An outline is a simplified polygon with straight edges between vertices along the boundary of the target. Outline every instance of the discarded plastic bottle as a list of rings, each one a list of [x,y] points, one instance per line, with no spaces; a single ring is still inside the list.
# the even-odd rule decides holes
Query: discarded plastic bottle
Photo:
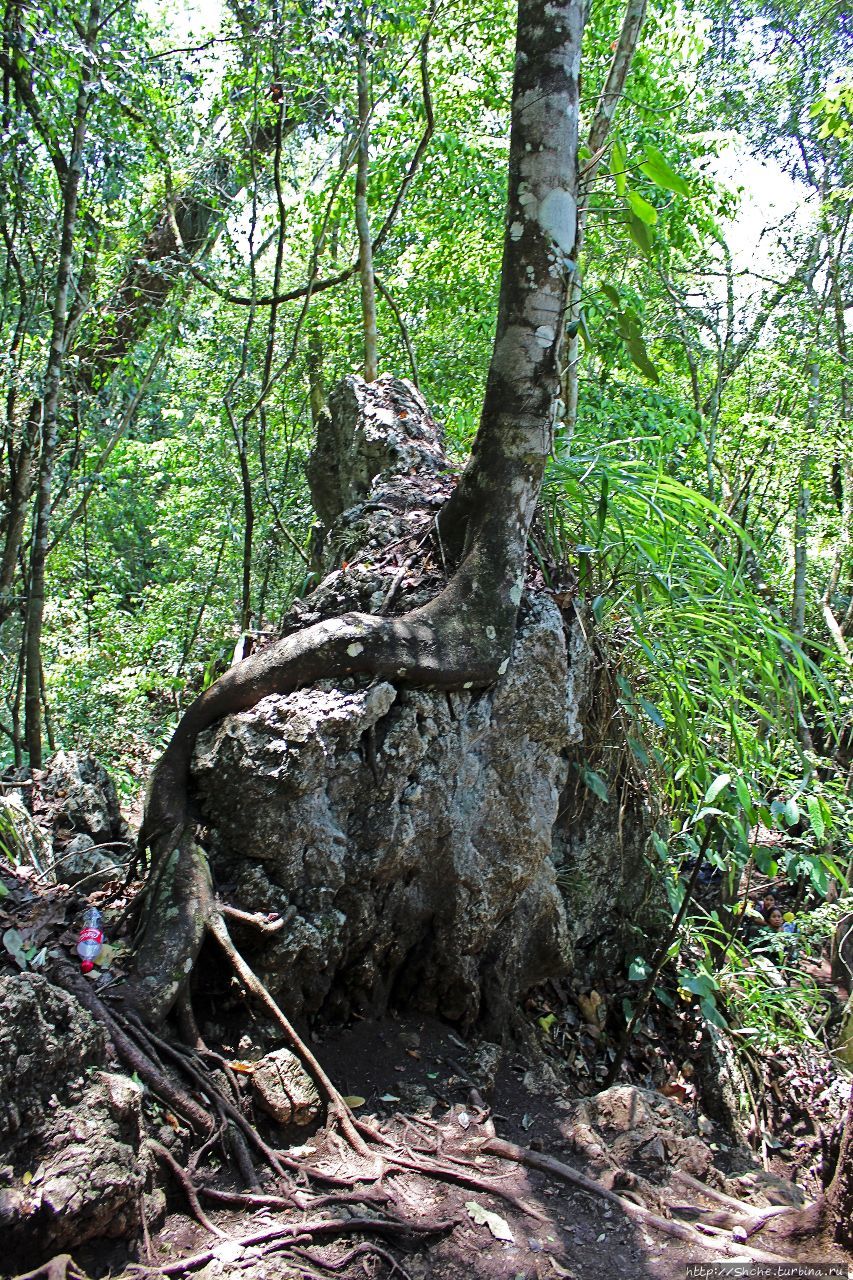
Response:
[[[97,908],[91,907],[83,913],[83,927],[80,933],[76,950],[81,959],[81,970],[84,974],[88,973],[93,969],[95,960],[101,951],[103,944],[103,934],[101,926],[101,915]]]

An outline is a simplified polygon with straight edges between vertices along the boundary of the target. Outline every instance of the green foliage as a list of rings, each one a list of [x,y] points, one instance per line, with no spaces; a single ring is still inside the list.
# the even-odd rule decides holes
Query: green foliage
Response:
[[[450,456],[461,463],[476,429],[494,326],[504,201],[515,6],[491,0],[438,9],[409,0],[394,7],[315,1],[225,9],[218,30],[173,38],[174,14],[117,6],[103,18],[74,252],[75,297],[59,429],[44,657],[47,693],[62,744],[93,747],[132,795],[184,706],[228,664],[247,609],[258,629],[271,629],[311,580],[306,554],[311,516],[303,469],[314,434],[309,393],[360,367],[362,342],[352,156],[358,121],[352,43],[363,39],[372,78],[368,207],[374,235],[392,210],[427,122],[423,60],[436,124],[428,148],[378,249],[380,368],[408,375],[411,345],[426,397],[446,426]],[[614,805],[619,768],[663,799],[671,834],[654,833],[656,863],[675,913],[703,841],[731,908],[743,867],[803,880],[816,895],[846,873],[851,850],[849,661],[827,623],[827,610],[849,642],[853,588],[850,457],[847,217],[853,178],[844,32],[834,10],[753,0],[688,10],[667,1],[650,12],[601,165],[584,150],[586,243],[574,275],[580,295],[577,420],[562,433],[546,480],[535,552],[546,575],[555,564],[593,619],[625,748],[617,768],[589,753],[576,779],[598,805]],[[7,179],[0,193],[3,405],[0,534],[5,539],[29,410],[43,391],[62,193],[54,153],[68,146],[82,63],[78,6],[59,0],[47,21],[37,8],[15,7],[8,46],[37,106],[11,81],[3,123]],[[682,989],[712,1019],[750,1026],[767,984],[730,940],[738,922],[725,911],[692,925],[672,953]],[[752,193],[721,177],[727,146],[737,159],[766,158],[799,180],[802,210],[754,231],[756,262],[738,244]],[[20,734],[21,613],[28,555],[26,531],[0,641],[4,744]],[[592,7],[583,42],[584,120],[588,124],[611,60],[623,5],[607,0]],[[805,633],[790,629],[797,506],[808,481]],[[160,302],[118,359],[106,358],[146,300],[128,281],[142,258]],[[158,251],[174,222],[197,254]],[[804,369],[818,365],[820,401],[810,419]],[[771,992],[772,1027],[803,1033]]]

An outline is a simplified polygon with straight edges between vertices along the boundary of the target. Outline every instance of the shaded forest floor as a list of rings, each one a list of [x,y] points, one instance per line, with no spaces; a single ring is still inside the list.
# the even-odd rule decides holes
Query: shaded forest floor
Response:
[[[618,1207],[557,1177],[497,1158],[488,1151],[488,1132],[596,1177],[600,1183],[684,1224],[703,1220],[729,1242],[739,1237],[714,1190],[753,1206],[797,1206],[803,1198],[798,1189],[728,1142],[717,1125],[700,1138],[694,1110],[655,1093],[618,1085],[590,1109],[569,1097],[544,1059],[532,1066],[526,1054],[487,1045],[469,1049],[454,1030],[433,1019],[363,1022],[316,1037],[315,1048],[333,1078],[388,1135],[414,1152],[439,1150],[448,1165],[463,1174],[499,1179],[503,1197],[408,1172],[387,1174],[379,1185],[361,1184],[372,1202],[336,1208],[335,1215],[382,1216],[391,1205],[413,1221],[449,1223],[427,1242],[365,1241],[355,1229],[347,1239],[281,1253],[281,1241],[247,1243],[252,1238],[305,1216],[291,1210],[229,1210],[204,1201],[212,1220],[230,1239],[213,1239],[189,1214],[180,1188],[172,1188],[161,1225],[151,1232],[149,1247],[95,1244],[79,1249],[74,1257],[89,1275],[191,1274],[226,1280],[340,1275],[346,1280],[397,1275],[415,1280],[455,1280],[465,1274],[491,1280],[541,1280],[553,1277],[600,1280],[623,1276],[660,1280],[683,1275],[687,1263],[774,1255],[802,1261],[839,1262],[846,1276],[847,1256],[822,1238],[780,1239],[769,1227],[734,1251],[722,1251],[710,1236],[705,1249],[631,1220]],[[295,1150],[346,1178],[359,1172],[344,1145],[317,1134],[302,1137]],[[711,1190],[707,1196],[672,1175],[675,1167],[698,1174]],[[487,1114],[477,1104],[486,1095],[492,1101]],[[241,1052],[253,1052],[244,1038]]]
[[[690,1000],[655,1006],[640,1021],[617,1084],[604,1088],[628,983],[617,977],[590,990],[560,979],[530,994],[509,1047],[475,1040],[436,1018],[408,1015],[335,1027],[314,1023],[300,1031],[370,1137],[372,1156],[358,1155],[338,1135],[313,1126],[279,1125],[262,1112],[252,1087],[259,1062],[282,1044],[280,1028],[250,1000],[223,961],[203,952],[194,1004],[219,1082],[251,1128],[293,1167],[290,1188],[256,1160],[259,1185],[247,1191],[215,1141],[206,1142],[153,1090],[131,1085],[130,1068],[109,1051],[79,1083],[84,1091],[108,1070],[136,1091],[135,1153],[140,1172],[138,1226],[71,1246],[72,1259],[27,1274],[51,1280],[183,1276],[228,1280],[310,1280],[322,1276],[452,1280],[466,1274],[490,1280],[683,1276],[686,1263],[749,1259],[836,1262],[846,1276],[847,1256],[814,1230],[815,1220],[801,1210],[820,1196],[822,1164],[836,1149],[850,1084],[826,1055],[801,1045],[752,1055],[757,1075],[737,1133],[731,1125],[739,1088],[724,1047]],[[53,978],[73,953],[83,892],[53,883],[30,865],[0,874],[0,991]],[[29,1149],[15,1130],[6,1163],[0,1169],[0,1215],[11,1202],[45,1221],[40,1189],[50,1180],[50,1148]],[[127,955],[126,925],[118,922],[132,894],[114,879],[92,895],[107,912],[108,944],[89,983],[110,1008]],[[51,1043],[59,1057],[74,1044],[75,1029],[59,1026]],[[62,1075],[63,1064],[30,1064],[30,1076]]]
[[[433,1018],[403,1017],[311,1032],[312,1048],[360,1118],[416,1163],[422,1155],[433,1163],[430,1172],[387,1166],[379,1179],[339,1138],[311,1128],[280,1128],[256,1112],[253,1118],[268,1141],[350,1187],[317,1187],[309,1209],[262,1203],[278,1190],[270,1177],[249,1196],[215,1157],[198,1167],[191,1180],[216,1235],[196,1221],[184,1187],[161,1166],[158,1210],[135,1239],[94,1240],[73,1250],[74,1263],[55,1277],[205,1276],[206,1280],[311,1280],[319,1276],[452,1280],[465,1274],[491,1280],[543,1280],[554,1276],[606,1280],[621,1275],[659,1280],[683,1275],[687,1263],[740,1258],[838,1262],[846,1276],[847,1256],[822,1237],[788,1238],[774,1230],[818,1190],[819,1149],[828,1107],[827,1083],[814,1074],[798,1105],[816,1109],[813,1130],[776,1149],[772,1171],[706,1114],[701,1085],[702,1056],[692,1026],[666,1043],[649,1025],[627,1067],[630,1082],[597,1093],[607,1058],[578,1007],[567,984],[548,984],[527,1007],[529,1042],[523,1049],[465,1040],[456,1029]],[[252,1067],[278,1040],[274,1026],[255,1016],[237,991],[220,990],[202,1005],[204,1038],[231,1063],[249,1114]],[[191,1148],[188,1130],[155,1096],[146,1093],[143,1108],[146,1131],[186,1169]],[[542,1171],[502,1157],[501,1140],[530,1157],[556,1161],[563,1170]],[[360,1230],[359,1219],[409,1222],[414,1230]],[[553,1028],[574,1024],[572,1067]],[[330,1226],[299,1242],[299,1224],[326,1221]],[[567,1181],[566,1169],[596,1180],[592,1191]],[[708,1232],[702,1242],[674,1238],[672,1230]],[[662,1222],[635,1220],[630,1205],[641,1205]],[[230,1195],[247,1199],[237,1206],[221,1202]],[[435,1177],[436,1157],[449,1176]]]

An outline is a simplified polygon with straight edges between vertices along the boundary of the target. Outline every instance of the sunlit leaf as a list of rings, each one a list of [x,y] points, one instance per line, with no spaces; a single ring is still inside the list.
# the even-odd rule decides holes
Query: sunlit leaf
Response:
[[[704,799],[705,803],[710,805],[731,783],[731,774],[724,773],[717,776],[708,788],[705,794]]]
[[[658,213],[654,206],[643,198],[639,193],[631,191],[627,195],[627,199],[633,213],[640,221],[648,226],[654,226],[658,220]]]
[[[613,177],[617,195],[624,196],[627,189],[627,183],[625,171],[627,166],[627,157],[625,149],[619,137],[615,137],[611,148],[610,165],[610,171]]]
[[[478,1225],[483,1225],[487,1227],[494,1238],[498,1240],[514,1243],[514,1237],[507,1221],[499,1215],[485,1208],[477,1202],[472,1200],[465,1203],[465,1207],[472,1220]]]
[[[662,154],[653,147],[647,146],[644,159],[639,166],[640,171],[657,186],[683,196],[690,196],[690,189],[688,183],[672,169]]]
[[[650,257],[652,253],[653,237],[648,225],[643,221],[632,211],[629,215],[627,224],[630,235],[635,244],[645,256]]]

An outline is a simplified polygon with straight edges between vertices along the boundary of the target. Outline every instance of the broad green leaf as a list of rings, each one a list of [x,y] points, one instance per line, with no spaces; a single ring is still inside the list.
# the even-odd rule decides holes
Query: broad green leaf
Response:
[[[664,728],[665,724],[664,720],[659,710],[651,701],[644,697],[639,698],[640,705],[650,720],[659,728]]]
[[[647,146],[645,152],[645,157],[639,166],[641,172],[657,186],[683,196],[690,196],[690,188],[687,182],[672,169],[662,154],[657,149]]]
[[[627,195],[628,202],[633,212],[639,220],[649,226],[655,225],[658,220],[658,215],[657,211],[653,205],[636,192],[631,191]]]
[[[731,782],[731,774],[724,773],[717,776],[710,785],[705,793],[704,800],[705,804],[712,804],[715,799],[728,787]]]
[[[651,839],[656,851],[659,857],[662,861],[666,861],[669,854],[669,848],[667,842],[661,837],[657,831],[653,831]]]
[[[810,825],[816,838],[819,843],[824,840],[826,830],[826,826],[820,804],[817,797],[813,795],[809,795],[806,799],[806,804]]]
[[[644,746],[640,740],[628,734],[626,740],[630,750],[644,768],[650,767],[650,760],[647,752]]]
[[[600,774],[584,766],[581,771],[583,779],[586,785],[598,799],[605,803],[609,801],[609,796],[607,784]]]
[[[631,963],[628,970],[628,980],[634,982],[641,982],[648,978],[651,971],[651,967],[645,959],[641,957],[636,957]]]
[[[2,938],[3,945],[21,969],[27,969],[27,959],[22,937],[18,930],[12,928],[5,931]]]
[[[747,784],[743,777],[739,776],[735,779],[735,788],[739,802],[751,824],[754,820],[754,804]]]
[[[681,986],[692,993],[700,997],[707,998],[713,995],[716,985],[715,981],[707,973],[695,972],[680,975],[679,981]]]
[[[775,876],[778,871],[778,864],[776,859],[766,846],[758,844],[754,849],[754,857],[755,863],[759,871],[764,875],[771,876]]]
[[[722,1029],[727,1028],[727,1023],[712,997],[700,999],[700,1008],[702,1013],[709,1022]]]
[[[659,384],[659,376],[657,370],[649,357],[645,344],[641,336],[635,334],[625,342],[634,365],[654,384]]]
[[[703,806],[698,812],[692,820],[694,825],[705,820],[709,817],[725,817],[724,811],[716,807],[710,806]]]
[[[791,797],[786,802],[783,809],[783,817],[790,828],[799,822],[801,816],[801,812],[798,804],[795,798]]]
[[[602,284],[601,291],[613,304],[618,310],[621,309],[621,298],[617,289],[609,284]]]
[[[633,701],[633,691],[629,683],[622,674],[616,673],[616,681],[618,686],[624,697],[629,704]]]
[[[615,137],[611,148],[610,165],[610,172],[614,179],[617,195],[624,196],[627,190],[627,181],[625,172],[627,165],[627,157],[625,149],[620,139]]]
[[[653,243],[653,236],[646,223],[640,220],[632,211],[629,215],[627,224],[630,235],[635,244],[645,256],[651,256]]]

